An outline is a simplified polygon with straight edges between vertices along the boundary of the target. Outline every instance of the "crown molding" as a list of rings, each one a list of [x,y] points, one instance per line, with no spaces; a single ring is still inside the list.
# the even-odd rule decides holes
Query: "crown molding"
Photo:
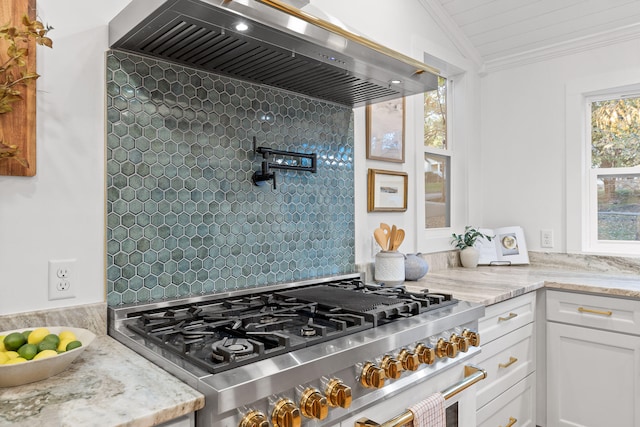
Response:
[[[541,48],[529,50],[524,52],[484,61],[483,65],[480,70],[480,75],[485,75],[489,73],[506,69],[548,60],[587,51],[612,45],[640,38],[640,23],[623,27],[613,30],[579,38]]]

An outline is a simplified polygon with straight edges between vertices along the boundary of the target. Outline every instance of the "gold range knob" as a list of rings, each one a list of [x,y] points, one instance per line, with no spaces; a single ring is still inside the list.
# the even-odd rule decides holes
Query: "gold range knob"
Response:
[[[276,403],[272,413],[272,423],[274,427],[300,427],[302,422],[300,410],[296,406],[290,399],[283,398]]]
[[[352,402],[352,393],[351,388],[338,379],[331,379],[327,385],[325,392],[329,405],[335,407],[349,408]]]
[[[480,346],[480,335],[478,332],[472,331],[468,329],[464,329],[461,334],[463,336],[469,339],[470,345],[476,347]]]
[[[444,340],[444,338],[440,338],[437,343],[435,351],[438,358],[445,358],[443,357],[455,358],[458,353],[458,347],[457,343]]]
[[[401,376],[403,369],[402,363],[391,356],[387,355],[383,357],[381,363],[381,367],[384,371],[385,377],[392,379],[397,379]]]
[[[398,360],[401,362],[403,369],[410,371],[414,371],[418,369],[420,363],[419,362],[417,354],[406,349],[402,349],[398,356]]]
[[[367,362],[364,366],[361,373],[360,381],[362,385],[368,388],[380,388],[384,386],[385,378],[385,373],[383,369],[371,362]]]
[[[418,362],[429,365],[435,363],[436,359],[436,354],[433,348],[421,343],[419,343],[416,347],[414,351],[418,358]]]
[[[470,344],[469,339],[463,336],[459,336],[454,333],[455,334],[452,334],[449,340],[451,342],[455,342],[458,346],[459,351],[463,352],[467,352],[469,348]]]
[[[310,387],[303,392],[300,405],[302,415],[308,418],[313,418],[322,420],[328,416],[328,403],[326,398],[316,389]]]
[[[248,413],[244,415],[238,427],[269,427],[269,424],[265,415],[261,411],[253,410]]]

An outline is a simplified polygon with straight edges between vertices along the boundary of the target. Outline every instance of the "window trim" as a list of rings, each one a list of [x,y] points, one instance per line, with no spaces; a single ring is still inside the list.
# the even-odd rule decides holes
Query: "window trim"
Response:
[[[446,148],[430,147],[424,145],[424,95],[421,96],[420,103],[420,120],[421,128],[420,137],[416,156],[418,161],[416,170],[417,174],[416,180],[420,182],[419,195],[421,202],[417,207],[419,214],[417,214],[419,230],[425,233],[428,238],[434,238],[450,236],[453,225],[453,204],[451,199],[453,195],[452,189],[453,171],[457,165],[455,155],[454,144],[452,140],[452,124],[453,108],[452,101],[454,89],[453,88],[454,84],[451,78],[441,75],[446,81],[446,109],[447,125]],[[425,225],[426,223],[426,216],[424,200],[426,190],[424,185],[425,173],[424,161],[426,154],[437,156],[444,158],[448,158],[448,183],[449,191],[447,203],[449,210],[449,215],[450,225],[447,227],[433,228],[427,229]]]
[[[584,128],[582,147],[582,163],[585,178],[582,182],[582,193],[583,197],[582,210],[582,251],[591,254],[618,255],[626,255],[635,256],[640,255],[640,242],[626,241],[598,240],[597,175],[621,175],[640,174],[640,166],[628,168],[592,168],[591,108],[591,103],[599,101],[635,97],[640,97],[637,85],[606,89],[583,94]]]

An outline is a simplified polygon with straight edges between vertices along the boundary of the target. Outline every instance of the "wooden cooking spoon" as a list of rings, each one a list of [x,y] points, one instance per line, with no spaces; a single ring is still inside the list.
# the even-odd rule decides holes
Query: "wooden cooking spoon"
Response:
[[[376,228],[374,231],[374,237],[376,241],[384,251],[388,251],[388,245],[389,243],[387,234],[385,234],[384,230],[380,228]]]
[[[396,226],[394,225],[392,225],[391,231],[389,237],[389,250],[392,251],[394,250],[393,245],[394,243],[397,230]]]
[[[393,250],[398,250],[403,241],[405,237],[405,231],[402,229],[398,229],[396,232],[395,239],[393,243]]]

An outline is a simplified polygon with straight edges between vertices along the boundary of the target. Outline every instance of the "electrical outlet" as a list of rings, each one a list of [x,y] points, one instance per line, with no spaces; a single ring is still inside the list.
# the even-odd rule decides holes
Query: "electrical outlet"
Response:
[[[75,298],[75,289],[74,287],[77,283],[77,278],[74,274],[75,263],[76,259],[69,259],[65,260],[50,260],[48,264],[48,288],[49,300],[53,300]]]
[[[544,248],[553,248],[554,244],[553,239],[553,230],[549,229],[544,229],[542,230],[541,231],[541,247]]]

